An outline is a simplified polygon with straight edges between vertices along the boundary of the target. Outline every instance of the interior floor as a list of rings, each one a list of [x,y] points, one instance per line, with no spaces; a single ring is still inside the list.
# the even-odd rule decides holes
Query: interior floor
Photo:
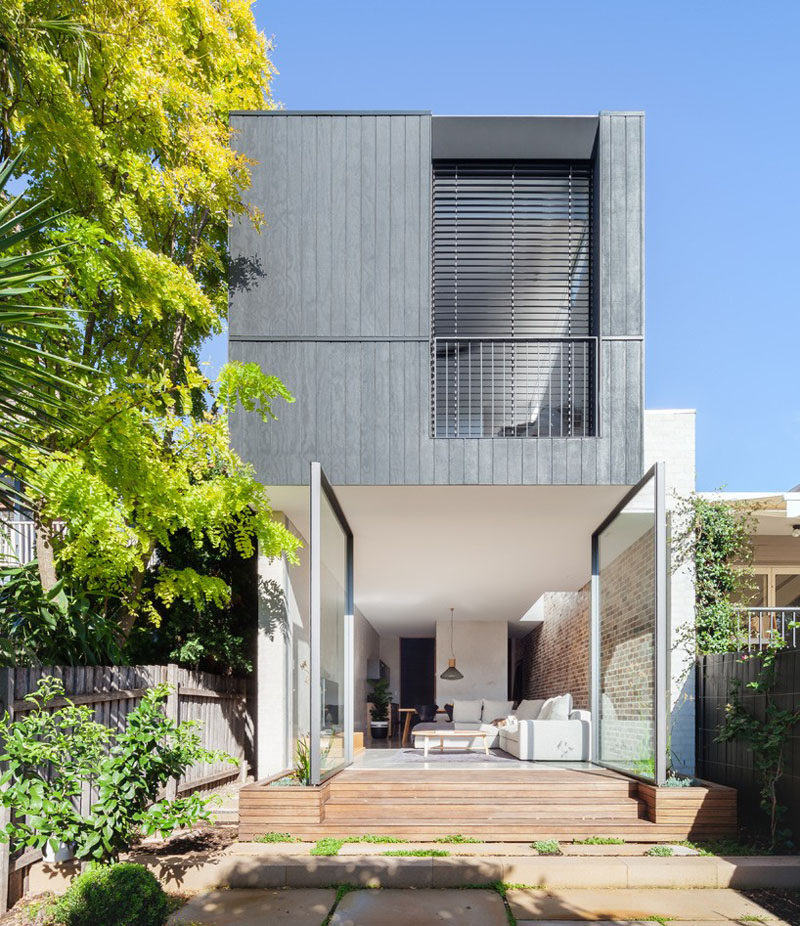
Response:
[[[404,769],[424,771],[428,770],[464,768],[464,756],[469,755],[469,769],[497,771],[563,769],[578,771],[596,770],[596,766],[589,762],[535,762],[527,760],[521,760],[499,749],[490,749],[490,758],[484,758],[481,750],[446,750],[441,754],[433,746],[428,761],[420,761],[421,751],[410,746],[403,747],[394,742],[387,740],[380,745],[370,746],[355,754],[353,764],[348,768],[353,770]]]

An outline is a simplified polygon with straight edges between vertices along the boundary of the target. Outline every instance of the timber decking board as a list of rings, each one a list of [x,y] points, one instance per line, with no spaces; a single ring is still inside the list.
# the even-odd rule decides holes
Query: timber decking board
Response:
[[[528,841],[547,838],[568,839],[600,835],[645,842],[730,835],[736,832],[736,791],[714,785],[681,789],[655,788],[606,769],[532,769],[503,770],[423,769],[377,770],[345,769],[318,788],[269,788],[266,781],[247,786],[240,793],[240,839],[247,839],[272,830],[286,831],[305,839],[380,833],[405,839],[424,841],[457,832],[488,841]]]

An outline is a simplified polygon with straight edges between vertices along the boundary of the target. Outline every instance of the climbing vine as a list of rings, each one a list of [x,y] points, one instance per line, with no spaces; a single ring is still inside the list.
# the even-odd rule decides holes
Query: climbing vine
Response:
[[[753,553],[751,539],[754,529],[754,516],[750,508],[693,494],[682,501],[678,514],[683,529],[673,540],[673,554],[677,566],[691,561],[695,574],[695,602],[696,606],[695,643],[698,655],[736,651],[741,636],[739,610],[739,603],[746,600],[755,589],[752,568]]]

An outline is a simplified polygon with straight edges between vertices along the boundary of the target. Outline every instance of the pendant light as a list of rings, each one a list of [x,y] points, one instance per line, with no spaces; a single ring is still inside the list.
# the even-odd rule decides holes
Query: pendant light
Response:
[[[448,667],[441,673],[440,678],[444,680],[458,680],[463,679],[463,675],[456,667],[456,662],[453,645],[453,616],[454,608],[451,607],[450,628],[451,656]]]

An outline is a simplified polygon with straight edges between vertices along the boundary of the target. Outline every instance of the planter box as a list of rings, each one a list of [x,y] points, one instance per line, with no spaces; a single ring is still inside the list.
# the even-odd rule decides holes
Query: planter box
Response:
[[[648,818],[654,823],[667,827],[670,834],[668,838],[684,839],[691,838],[711,838],[734,835],[737,831],[737,794],[735,789],[703,780],[697,786],[683,787],[660,787],[640,782],[638,786],[638,796],[645,804]]]
[[[329,781],[319,786],[292,785],[282,786],[273,786],[274,782],[291,774],[291,769],[243,787],[239,793],[239,839],[245,841],[269,832],[288,832],[301,837],[305,828],[318,826],[323,818],[323,806],[328,797]]]

